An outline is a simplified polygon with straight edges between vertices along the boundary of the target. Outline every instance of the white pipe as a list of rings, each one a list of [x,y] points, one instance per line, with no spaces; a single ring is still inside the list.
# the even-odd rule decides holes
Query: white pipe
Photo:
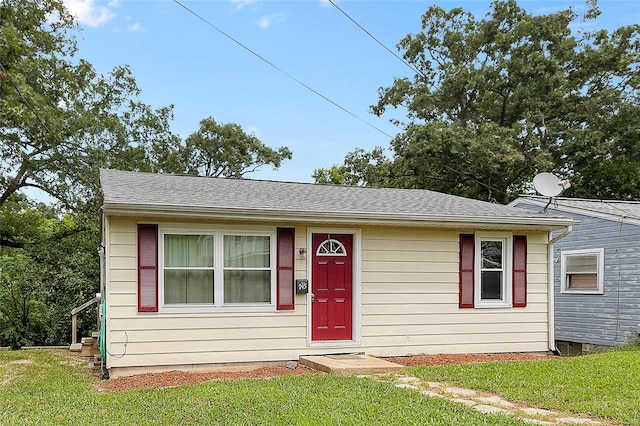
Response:
[[[555,312],[554,307],[555,303],[554,300],[555,296],[554,275],[553,247],[554,243],[567,236],[572,232],[572,226],[568,226],[563,232],[554,238],[553,232],[549,232],[548,252],[548,314],[549,334],[548,345],[550,351],[557,354],[558,350],[555,345]]]

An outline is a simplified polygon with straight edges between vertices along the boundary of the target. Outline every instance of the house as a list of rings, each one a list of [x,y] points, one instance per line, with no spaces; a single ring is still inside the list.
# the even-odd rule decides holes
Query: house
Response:
[[[555,335],[558,347],[562,352],[571,354],[598,350],[600,346],[609,347],[624,345],[636,340],[640,331],[640,202],[609,201],[588,199],[554,198],[548,209],[548,213],[568,216],[580,222],[574,225],[571,234],[554,245]],[[539,212],[549,203],[549,197],[531,196],[522,196],[511,205]]]
[[[554,342],[549,293],[549,240],[551,231],[564,229],[576,222],[571,219],[423,190],[373,188],[154,174],[100,170],[103,199],[103,283],[106,365],[112,376],[151,369],[178,368],[216,364],[296,360],[302,355],[356,353],[380,356],[398,356],[422,353],[546,352]]]

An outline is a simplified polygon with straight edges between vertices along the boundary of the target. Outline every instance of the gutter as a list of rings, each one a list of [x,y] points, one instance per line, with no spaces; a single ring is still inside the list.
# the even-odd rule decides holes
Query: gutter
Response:
[[[556,355],[561,355],[555,344],[555,308],[554,310],[555,302],[554,273],[553,250],[553,245],[558,241],[570,235],[572,231],[572,227],[570,224],[563,232],[555,237],[553,237],[553,232],[549,232],[548,253],[548,299],[549,303],[548,312],[549,335],[548,342],[549,350]]]
[[[302,222],[325,223],[346,223],[374,225],[398,225],[444,227],[448,228],[466,226],[496,226],[505,229],[512,229],[514,225],[524,229],[534,229],[543,230],[561,229],[580,222],[562,217],[536,217],[470,216],[460,217],[440,215],[400,214],[389,215],[388,213],[364,212],[357,211],[349,212],[334,212],[277,210],[238,208],[220,208],[165,205],[161,206],[133,204],[105,203],[103,207],[107,210],[109,214],[133,216],[144,215],[155,215],[161,217],[194,217],[210,219],[219,218],[225,219],[270,221],[295,220]]]
[[[100,283],[100,292],[102,295],[103,299],[106,294],[105,283],[106,283],[105,278],[105,228],[106,212],[104,206],[101,206],[99,210],[100,212],[100,241],[98,250],[99,254],[100,264],[100,274],[99,279]]]

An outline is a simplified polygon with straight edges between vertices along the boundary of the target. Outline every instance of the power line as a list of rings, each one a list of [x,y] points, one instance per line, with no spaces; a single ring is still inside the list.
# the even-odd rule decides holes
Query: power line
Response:
[[[295,77],[265,58],[230,35],[225,32],[203,17],[191,9],[186,6],[178,0],[172,0],[177,4],[203,22],[247,51],[272,67],[287,77],[318,96],[355,118],[384,135],[392,139],[394,137],[365,120],[311,87]]]
[[[418,74],[424,77],[424,74],[418,70],[412,65],[403,58],[398,55],[379,40],[371,33],[361,25],[341,8],[332,0],[327,0],[337,9],[352,22],[364,32],[378,44],[395,57],[402,62],[413,71]]]

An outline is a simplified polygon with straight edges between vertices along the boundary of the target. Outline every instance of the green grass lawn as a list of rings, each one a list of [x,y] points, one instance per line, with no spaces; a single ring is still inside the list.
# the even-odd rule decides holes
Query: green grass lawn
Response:
[[[151,389],[112,393],[99,393],[95,391],[94,378],[86,375],[84,366],[67,357],[44,350],[34,351],[0,352],[0,425],[154,425],[216,424],[339,425],[397,425],[404,424],[427,425],[524,425],[519,420],[499,415],[483,415],[460,404],[424,396],[413,390],[397,388],[390,384],[369,379],[322,374],[302,376],[290,376],[266,380],[245,380],[212,382],[167,389]]]
[[[0,352],[0,425],[45,424],[101,425],[132,424],[144,425],[187,424],[331,424],[510,425],[523,425],[519,420],[499,415],[483,415],[460,404],[425,396],[413,390],[396,388],[392,384],[369,379],[322,374],[303,376],[290,376],[266,380],[244,380],[211,382],[168,389],[151,389],[112,393],[96,392],[94,382],[98,379],[87,374],[84,365],[69,357],[44,350],[34,351]],[[640,348],[594,355],[530,362],[515,362],[409,368],[407,372],[424,380],[436,380],[501,394],[507,399],[554,410],[589,414],[625,424],[640,425]]]
[[[458,385],[497,393],[514,402],[525,401],[530,404],[543,408],[587,414],[612,420],[625,424],[640,425],[640,349],[638,347],[605,353],[592,355],[530,362],[485,363],[481,364],[440,366],[434,367],[417,367],[409,369],[409,373],[424,380],[435,381],[443,381]]]

